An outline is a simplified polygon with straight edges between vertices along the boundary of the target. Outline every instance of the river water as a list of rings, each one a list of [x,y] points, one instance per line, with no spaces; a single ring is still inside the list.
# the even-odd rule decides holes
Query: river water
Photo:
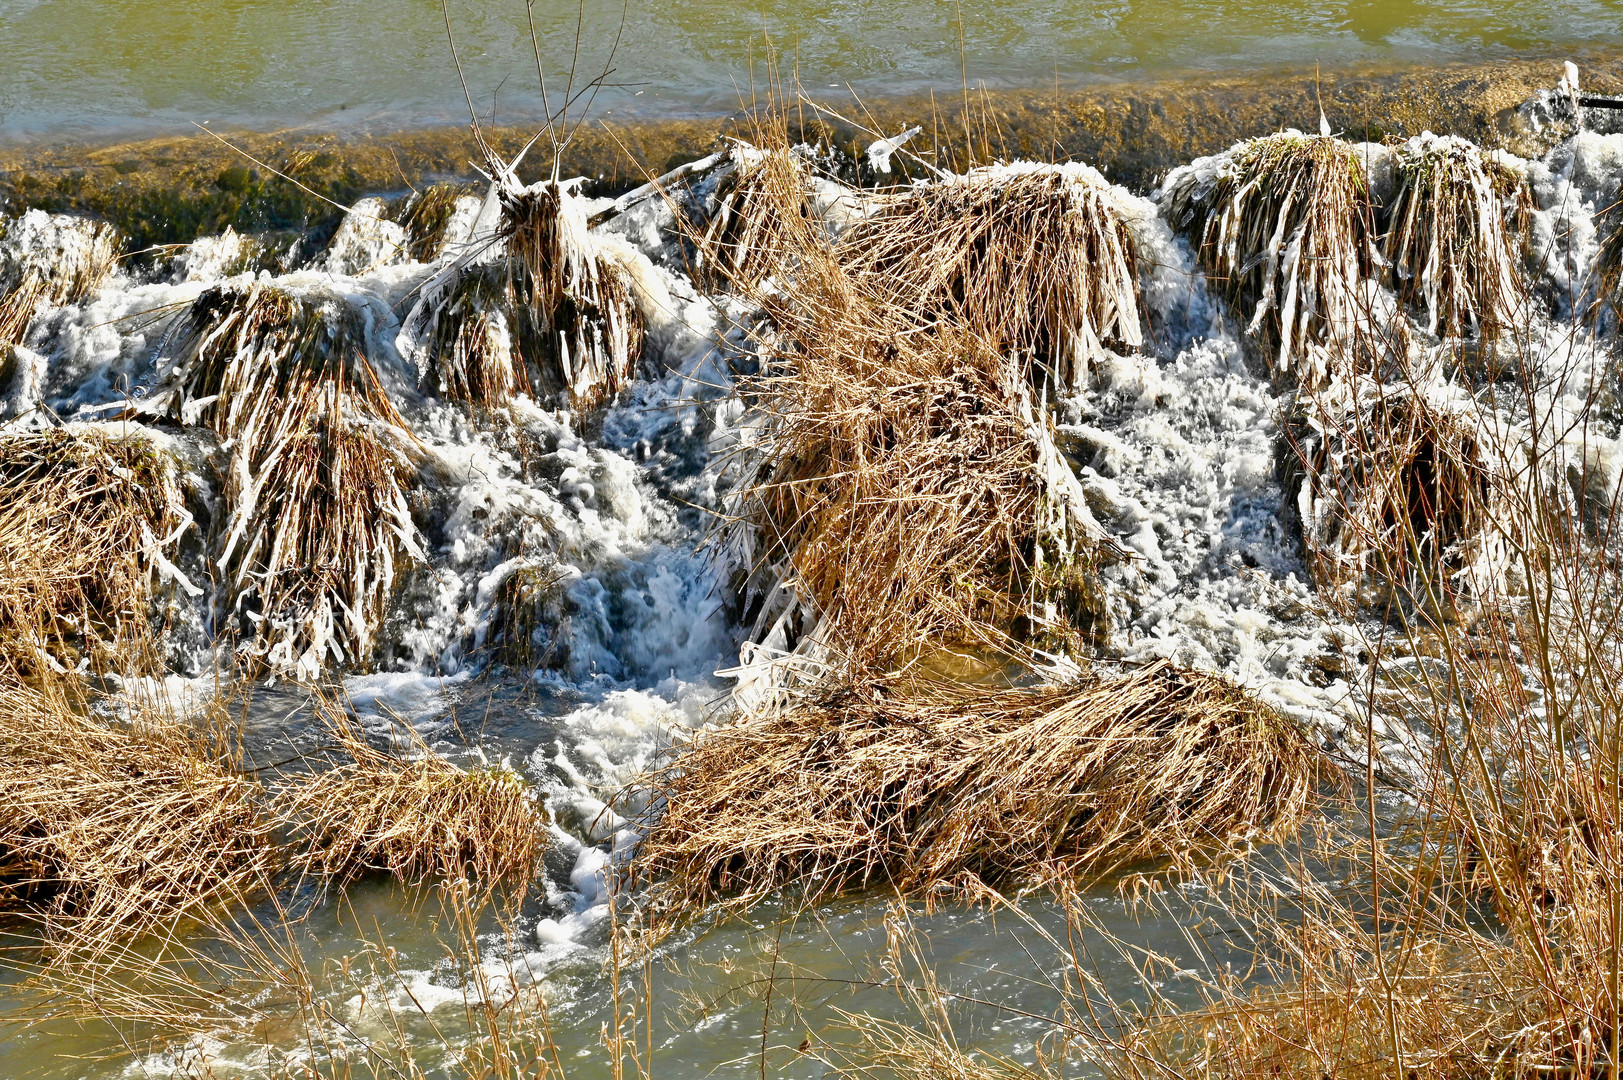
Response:
[[[380,0],[343,4],[317,0],[226,0],[202,5],[133,0],[110,5],[86,0],[0,0],[0,140],[189,129],[190,122],[257,127],[297,124],[402,126],[466,118],[467,109],[447,42],[446,10],[476,108],[515,121],[541,112],[531,20],[553,98],[561,98],[572,67],[580,84],[613,69],[595,103],[596,113],[686,114],[730,111],[748,94],[750,65],[772,44],[806,88],[821,93],[848,85],[865,98],[959,87],[964,79],[994,87],[1052,87],[1188,73],[1247,73],[1391,61],[1429,63],[1539,53],[1623,40],[1623,3],[1613,0],[1189,0],[1008,0],[996,3],[943,0],[814,0],[791,3],[649,0],[594,0],[497,0]]]

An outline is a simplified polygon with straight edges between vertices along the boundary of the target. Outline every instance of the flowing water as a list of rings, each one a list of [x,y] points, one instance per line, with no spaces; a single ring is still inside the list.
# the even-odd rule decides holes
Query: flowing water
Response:
[[[821,92],[848,85],[866,98],[959,87],[964,77],[996,87],[1047,87],[1191,72],[1226,73],[1378,62],[1474,61],[1623,40],[1623,4],[1615,0],[1331,0],[1013,0],[963,4],[940,0],[825,0],[793,3],[639,0],[614,1],[449,2],[448,9],[471,93],[480,112],[516,120],[540,113],[530,11],[555,106],[574,67],[578,83],[613,67],[596,112],[659,114],[730,111],[748,94],[750,58],[763,55],[768,37],[807,88]],[[457,120],[467,115],[437,0],[384,0],[340,5],[314,0],[233,0],[195,5],[139,0],[110,5],[83,0],[0,0],[0,140],[127,130],[187,131],[191,122],[259,127],[311,123],[342,126]]]
[[[743,410],[729,386],[746,355],[736,324],[749,313],[695,290],[665,238],[633,213],[615,226],[646,258],[670,304],[651,332],[653,367],[590,429],[542,407],[515,408],[506,435],[423,393],[396,341],[402,315],[432,272],[378,233],[382,203],[365,203],[325,249],[295,250],[275,278],[283,289],[364,312],[372,357],[439,479],[423,518],[429,568],[386,630],[381,670],[335,685],[379,738],[406,722],[450,757],[507,759],[545,794],[556,824],[543,901],[524,912],[517,941],[484,943],[543,983],[569,1075],[609,1075],[599,1036],[612,1007],[604,965],[607,878],[636,835],[604,803],[726,694],[741,639],[712,553],[701,549],[707,511],[718,507]],[[1103,362],[1088,392],[1057,407],[1095,514],[1135,558],[1107,572],[1114,653],[1125,660],[1169,659],[1232,676],[1339,746],[1358,707],[1357,676],[1336,665],[1351,630],[1319,606],[1283,516],[1275,459],[1281,398],[1251,366],[1188,253],[1148,199],[1127,193],[1156,329],[1143,354]],[[961,74],[1010,87],[1348,61],[1478,59],[1623,38],[1623,3],[1169,0],[964,4],[914,2],[745,5],[686,0],[653,6],[632,0],[598,111],[699,112],[732,108],[764,30],[810,85],[848,84],[868,96],[960,85]],[[241,124],[407,124],[455,118],[462,104],[438,3],[419,0],[343,5],[245,0],[202,5],[0,0],[0,139],[172,128],[196,119]],[[656,1066],[667,1075],[757,1075],[764,1005],[735,989],[782,965],[805,979],[767,1034],[773,1048],[834,1036],[838,1010],[908,1016],[893,992],[871,985],[888,935],[884,903],[856,900],[793,916],[772,906],[668,942],[656,966]],[[88,422],[157,388],[179,311],[244,264],[240,236],[203,237],[173,257],[125,268],[88,300],[38,319],[21,354],[33,380],[14,380],[6,408],[42,403],[67,420]],[[1055,904],[1033,898],[1020,919],[949,907],[916,921],[932,963],[957,991],[981,1000],[958,1014],[969,1043],[1027,1059],[1052,1026],[1065,959],[1038,931],[1064,929]],[[1538,281],[1557,315],[1531,329],[1550,407],[1577,412],[1597,360],[1594,342],[1562,316],[1590,292],[1596,217],[1623,177],[1623,136],[1582,135],[1538,161],[1514,161],[1537,195]],[[391,886],[367,881],[297,929],[315,969],[383,936],[401,974],[374,989],[460,1014],[462,997],[443,961],[444,933],[420,901]],[[569,620],[551,631],[564,659],[527,677],[488,664],[492,594],[540,543],[563,570]],[[472,93],[500,119],[536,114],[539,104],[524,6],[453,2],[448,7]],[[100,1036],[52,1025],[12,1030],[0,1046],[0,1077],[162,1076],[164,1059],[86,1060],[118,1048]],[[1186,927],[1206,920],[1208,960],[1238,959],[1207,912],[1143,920],[1107,889],[1087,901],[1101,928],[1173,958],[1187,954]],[[302,694],[281,684],[255,690],[246,738],[251,760],[272,762],[317,739]],[[539,0],[533,11],[553,95],[573,62],[577,7]],[[77,225],[38,213],[12,220],[3,242],[20,252],[71,252]],[[602,70],[619,7],[594,2],[585,13],[580,71]],[[270,1037],[208,1046],[222,1075],[262,1073]],[[1121,957],[1103,948],[1096,957],[1111,993],[1131,1002],[1148,990]],[[178,700],[212,688],[202,650],[163,685]],[[823,1076],[816,1059],[774,1049],[783,1076]],[[1203,976],[1174,970],[1158,992],[1192,1001]],[[1588,433],[1610,470],[1623,465],[1616,429]],[[358,1026],[366,1019],[352,994],[333,991],[331,1005]],[[432,1071],[435,1041],[423,1024],[410,1029]],[[1391,731],[1388,761],[1419,751]]]

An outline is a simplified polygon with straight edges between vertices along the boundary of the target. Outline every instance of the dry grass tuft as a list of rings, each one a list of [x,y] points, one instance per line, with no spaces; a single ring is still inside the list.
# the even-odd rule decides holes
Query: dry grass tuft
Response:
[[[451,261],[423,290],[399,337],[401,352],[418,363],[421,384],[451,399],[478,407],[499,408],[523,392],[585,413],[609,401],[633,380],[642,354],[645,328],[636,285],[624,251],[589,231],[584,201],[567,182],[545,181],[525,188],[505,177],[497,185],[501,217],[494,234],[475,239],[472,254]]]
[[[1383,246],[1391,281],[1402,300],[1424,308],[1430,332],[1453,336],[1475,331],[1485,336],[1521,325],[1527,315],[1527,288],[1521,268],[1521,242],[1531,207],[1530,197],[1516,173],[1484,156],[1473,144],[1456,137],[1422,136],[1396,147],[1393,154],[1401,188],[1386,213],[1390,222]]]
[[[1086,165],[989,167],[942,179],[884,199],[877,213],[853,226],[840,240],[836,256],[870,302],[906,312],[923,330],[940,322],[969,326],[991,349],[1027,365],[1034,385],[1051,381],[1060,391],[1085,387],[1089,363],[1107,347],[1129,350],[1142,346],[1137,261],[1132,235],[1110,185]]]
[[[1160,664],[1122,678],[1096,678],[1077,685],[1027,690],[940,684],[872,684],[836,693],[814,703],[702,733],[650,782],[661,798],[633,866],[644,879],[660,881],[661,901],[677,911],[735,895],[744,903],[796,882],[815,898],[876,884],[919,893],[977,878],[993,881],[1021,876],[1103,876],[1134,861],[1223,851],[1244,838],[1293,829],[1315,802],[1321,759],[1294,725],[1218,677],[1178,671]]]
[[[1193,240],[1210,281],[1233,305],[1249,336],[1259,343],[1275,376],[1311,388],[1323,385],[1351,357],[1365,352],[1362,341],[1371,331],[1365,285],[1381,262],[1365,164],[1354,146],[1340,139],[1286,132],[1240,144],[1229,151],[1175,170],[1166,180],[1161,198],[1165,217]]]
[[[1351,895],[1337,875],[1297,866],[1290,878],[1298,910],[1275,911],[1278,883],[1269,882],[1231,910],[1266,946],[1259,959],[1278,979],[1262,985],[1214,987],[1204,1005],[1143,1022],[1110,1075],[1143,1076],[1138,1061],[1155,1061],[1151,1075],[1247,1079],[1265,1076],[1329,1076],[1376,1080],[1397,1075],[1425,1080],[1612,1076],[1618,1068],[1619,892],[1623,884],[1623,832],[1619,832],[1619,686],[1615,571],[1571,547],[1551,553],[1542,577],[1532,582],[1534,610],[1571,587],[1576,607],[1562,603],[1554,617],[1521,619],[1490,612],[1467,637],[1449,625],[1428,632],[1445,663],[1419,667],[1399,698],[1434,730],[1449,733],[1410,791],[1412,806],[1372,851],[1368,835],[1328,863],[1351,874]],[[1373,926],[1370,911],[1377,894],[1385,916]]]
[[[1041,314],[1018,326],[974,287],[969,300],[952,298],[963,282],[1017,271],[1020,219],[1051,241],[1074,226],[1072,181],[1055,172],[1004,180],[989,172],[952,194],[907,196],[873,223],[852,228],[831,248],[823,223],[785,213],[780,219],[795,226],[793,279],[759,297],[770,321],[760,341],[764,372],[740,385],[757,418],[724,528],[728,559],[749,580],[744,589],[755,623],[751,639],[772,654],[788,651],[858,679],[912,664],[944,650],[1034,660],[1034,651],[1075,645],[1097,633],[1102,621],[1095,571],[1116,550],[1088,512],[1078,481],[1057,448],[1042,402],[1033,396],[1031,358],[1044,347]],[[938,276],[897,286],[911,271],[891,264],[904,240],[951,229],[954,240],[935,250]],[[950,225],[954,199],[974,205],[990,225]],[[986,255],[991,235],[1007,247]]]
[[[43,431],[0,433],[0,662],[17,678],[58,667],[75,667],[85,657],[97,671],[149,671],[163,666],[154,600],[167,581],[191,592],[193,588],[168,559],[190,521],[177,481],[175,461],[143,434],[112,435],[92,429],[58,428]]]
[[[84,716],[59,699],[16,686],[0,691],[0,898],[42,929],[47,944],[85,956],[103,955],[141,934],[161,931],[222,904],[239,901],[265,888],[279,858],[258,784],[240,775],[215,738],[176,722],[140,713],[128,724]]]
[[[22,344],[35,317],[64,304],[82,302],[100,287],[116,267],[120,239],[115,229],[107,223],[59,215],[53,216],[34,209],[0,229],[0,346]]]
[[[170,371],[171,413],[182,422],[207,424],[228,447],[223,522],[217,533],[218,560],[233,613],[252,624],[251,639],[240,648],[246,658],[272,669],[311,678],[329,663],[362,664],[371,656],[374,634],[393,591],[398,564],[421,556],[405,496],[414,471],[406,452],[411,438],[369,364],[364,318],[343,301],[303,297],[260,282],[212,288],[194,302]]]
[[[732,170],[718,183],[713,211],[701,229],[694,229],[696,273],[711,289],[730,286],[750,294],[793,265],[809,235],[811,174],[804,154],[784,145],[786,137],[768,137],[765,149],[740,143],[731,151]]]
[[[1527,956],[1482,938],[1466,951],[1442,941],[1416,946],[1406,952],[1395,993],[1377,964],[1324,963],[1299,983],[1172,1019],[1137,1047],[1158,1062],[1152,1073],[1170,1077],[1193,1074],[1223,1080],[1276,1076],[1333,1076],[1350,1080],[1384,1080],[1395,1073],[1394,1032],[1403,1055],[1400,1075],[1421,1080],[1465,1080],[1469,1078],[1598,1077],[1606,1075],[1606,1033],[1610,1026],[1604,971],[1587,956],[1553,956],[1547,981],[1526,979]]]
[[[809,311],[791,333],[801,351],[793,368],[753,381],[760,408],[770,418],[738,498],[731,533],[736,563],[756,571],[761,604],[754,640],[771,641],[796,622],[844,668],[857,673],[889,671],[943,649],[1026,656],[1032,648],[1055,647],[1093,634],[1100,611],[1094,572],[1106,550],[1102,532],[1088,515],[1073,474],[1054,446],[1048,420],[1032,402],[1021,377],[973,338],[926,340],[915,353],[904,338],[891,350],[865,327],[852,334]],[[852,354],[866,343],[879,354]]]
[[[509,883],[523,890],[530,882],[548,845],[547,825],[536,795],[510,768],[486,766],[465,771],[432,752],[408,725],[401,725],[411,736],[410,757],[375,749],[344,715],[326,710],[329,733],[350,760],[287,785],[278,793],[279,809],[300,849],[291,859],[292,868],[303,876],[332,879],[344,884],[367,872],[387,872],[411,887],[436,877],[467,876],[490,886]]]
[[[1418,387],[1381,386],[1362,380],[1300,402],[1287,422],[1281,458],[1286,490],[1301,525],[1305,558],[1316,581],[1333,595],[1379,607],[1392,604],[1444,614],[1503,588],[1507,554],[1503,538],[1514,523],[1507,499],[1508,469],[1494,450],[1496,441],[1468,399],[1434,399]]]

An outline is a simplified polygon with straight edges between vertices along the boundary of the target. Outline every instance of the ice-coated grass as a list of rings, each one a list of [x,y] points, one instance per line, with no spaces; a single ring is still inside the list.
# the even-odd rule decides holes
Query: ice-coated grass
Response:
[[[182,422],[206,425],[228,449],[222,496],[224,516],[215,529],[214,549],[227,607],[222,623],[246,622],[242,656],[273,670],[312,678],[330,664],[366,665],[400,566],[423,557],[404,494],[412,479],[411,436],[372,369],[362,316],[340,298],[301,295],[259,281],[239,282],[205,291],[189,309],[167,377],[169,414]]]
[[[1340,139],[1291,131],[1255,139],[1173,171],[1161,187],[1160,200],[1166,218],[1191,239],[1211,284],[1225,296],[1278,379],[1311,387],[1323,386],[1335,373],[1346,373],[1349,360],[1365,351],[1365,339],[1373,329],[1365,285],[1380,263],[1377,228],[1364,158],[1357,147]]]
[[[1475,333],[1489,337],[1521,326],[1530,314],[1527,278],[1521,271],[1531,198],[1519,176],[1463,139],[1426,134],[1397,146],[1392,154],[1400,186],[1390,206],[1382,208],[1388,222],[1382,245],[1390,280],[1400,298],[1424,310],[1428,331],[1447,336]]]

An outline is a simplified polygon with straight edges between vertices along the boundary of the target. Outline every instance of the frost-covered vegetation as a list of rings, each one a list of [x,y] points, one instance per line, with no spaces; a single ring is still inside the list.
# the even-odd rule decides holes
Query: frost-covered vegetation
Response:
[[[1429,134],[1388,146],[1283,131],[1177,168],[1147,196],[1110,183],[1087,165],[1007,162],[950,174],[915,156],[911,182],[803,145],[770,120],[756,136],[616,201],[555,176],[527,185],[493,152],[485,191],[449,186],[355,203],[324,251],[270,272],[252,236],[201,237],[170,256],[122,263],[106,225],[26,210],[1,233],[0,690],[26,719],[0,730],[0,893],[52,943],[52,986],[80,1001],[117,936],[199,919],[243,949],[222,911],[372,874],[444,883],[471,921],[467,880],[551,897],[531,932],[574,946],[607,920],[615,950],[670,933],[718,904],[738,910],[784,890],[809,902],[863,889],[995,903],[1036,882],[1059,895],[1078,934],[1095,933],[1073,887],[1124,871],[1222,886],[1222,913],[1253,937],[1259,978],[1205,980],[1200,1001],[1101,1002],[1088,973],[1072,971],[1052,1050],[1011,1070],[1060,1069],[1071,1052],[1120,1075],[1376,1075],[1587,1074],[1617,1048],[1618,898],[1615,534],[1623,416],[1614,346],[1622,136],[1578,133],[1535,162]],[[406,714],[429,681],[514,681],[567,703],[551,737],[518,764],[452,764],[418,734],[385,751],[376,737],[410,718],[322,704],[324,748],[273,778],[247,769],[224,732],[175,715],[177,703],[280,680],[387,697]],[[871,1064],[982,1076],[951,1040],[926,979],[918,1027],[858,1023]],[[266,997],[311,993],[286,956],[245,950]],[[465,1053],[518,1068],[514,1038],[471,1021]],[[1383,915],[1325,885],[1335,866],[1394,897]],[[476,928],[461,976],[489,1001]]]

